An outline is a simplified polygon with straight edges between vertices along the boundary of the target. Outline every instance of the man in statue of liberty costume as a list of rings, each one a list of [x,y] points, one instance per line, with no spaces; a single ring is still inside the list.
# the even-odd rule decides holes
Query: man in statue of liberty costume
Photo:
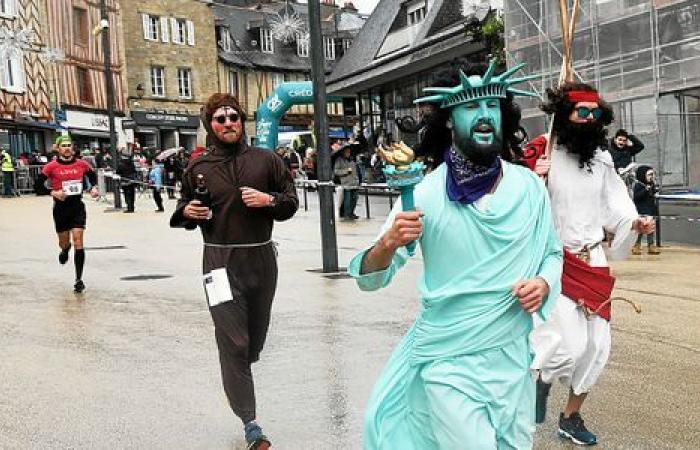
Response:
[[[482,76],[459,73],[458,86],[425,88],[430,95],[415,101],[437,104],[448,119],[453,144],[444,150],[444,161],[415,187],[416,211],[402,212],[402,204],[396,204],[373,246],[353,257],[348,270],[363,291],[384,288],[409,258],[405,245],[417,239],[423,256],[424,270],[418,284],[423,308],[415,322],[391,356],[372,393],[365,416],[364,448],[368,450],[495,449],[531,449],[534,423],[535,382],[529,368],[533,358],[528,340],[534,313],[545,319],[560,291],[562,252],[552,221],[548,197],[544,184],[528,169],[508,162],[512,138],[503,134],[503,111],[513,111],[512,95],[535,95],[512,87],[528,78],[510,78],[522,65],[517,66],[496,77],[494,61]]]

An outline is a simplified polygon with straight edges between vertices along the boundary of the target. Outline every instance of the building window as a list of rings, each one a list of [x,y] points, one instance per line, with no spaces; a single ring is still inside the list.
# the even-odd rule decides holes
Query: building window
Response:
[[[74,42],[79,45],[83,45],[84,46],[88,44],[89,29],[88,22],[87,11],[82,8],[77,8],[73,7],[73,32]]]
[[[409,26],[416,25],[424,19],[426,15],[426,7],[425,2],[419,2],[408,7],[407,11],[408,15],[408,22]]]
[[[7,59],[0,64],[0,88],[12,93],[23,93],[26,87],[23,63],[23,54],[21,51],[11,52]]]
[[[266,28],[260,28],[260,47],[262,52],[267,53],[274,53],[274,45],[271,30]]]
[[[164,67],[156,66],[151,67],[151,72],[150,76],[151,80],[151,95],[158,97],[165,97],[164,78]]]
[[[297,53],[299,57],[308,57],[309,55],[309,39],[305,39],[304,37],[298,35],[297,40]]]
[[[159,29],[160,22],[159,17],[147,14],[142,14],[143,29],[144,35],[144,39],[152,41],[158,41],[159,35],[158,29]]]
[[[238,74],[235,70],[230,70],[229,73],[228,81],[229,87],[229,93],[235,97],[238,98],[239,93],[238,86]]]
[[[346,50],[350,48],[352,44],[352,40],[350,39],[345,39],[344,38],[343,43],[344,50]]]
[[[186,20],[183,19],[171,18],[172,38],[172,42],[178,44],[184,45],[186,43],[187,35],[187,31]]]
[[[224,27],[218,27],[218,39],[217,41],[220,48],[224,51],[228,52],[232,51],[232,45],[233,43],[228,28]]]
[[[77,81],[79,98],[81,103],[86,104],[93,104],[93,95],[92,86],[90,80],[89,72],[86,68],[77,67],[76,70],[77,73],[76,76]]]
[[[330,37],[326,37],[325,39],[324,37],[324,51],[325,59],[328,60],[334,60],[335,58],[335,43],[334,38]]]
[[[16,4],[16,0],[0,0],[0,15],[7,17],[14,17],[17,12]]]
[[[178,75],[179,97],[181,98],[188,99],[192,98],[192,74],[191,69],[187,68],[179,68],[178,71]]]

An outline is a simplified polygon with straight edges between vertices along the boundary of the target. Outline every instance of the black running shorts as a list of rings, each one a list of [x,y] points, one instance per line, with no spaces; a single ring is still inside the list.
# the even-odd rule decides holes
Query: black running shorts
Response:
[[[68,203],[65,202],[55,201],[53,211],[53,216],[55,224],[55,228],[57,233],[68,231],[74,228],[80,228],[84,229],[86,224],[86,211],[84,203],[78,199],[78,201],[74,201],[68,200]]]

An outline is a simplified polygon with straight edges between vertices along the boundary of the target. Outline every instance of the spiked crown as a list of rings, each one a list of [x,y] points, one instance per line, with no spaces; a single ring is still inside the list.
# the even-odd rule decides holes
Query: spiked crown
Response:
[[[427,87],[422,90],[426,93],[433,94],[414,100],[414,104],[430,102],[431,103],[440,103],[440,108],[450,108],[466,102],[489,98],[505,98],[508,92],[517,95],[533,97],[540,97],[536,93],[513,88],[512,86],[539,77],[535,75],[509,79],[513,74],[525,66],[525,63],[518,64],[500,75],[494,76],[496,65],[496,60],[492,59],[486,72],[483,77],[476,75],[467,77],[461,69],[459,75],[461,84],[451,88],[447,87]]]

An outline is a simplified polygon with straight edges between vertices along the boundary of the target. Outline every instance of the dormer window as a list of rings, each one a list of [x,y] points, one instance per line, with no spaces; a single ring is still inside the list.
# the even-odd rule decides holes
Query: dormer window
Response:
[[[326,37],[325,39],[324,37],[324,55],[326,60],[334,60],[335,58],[335,42],[334,38],[330,37]]]
[[[300,57],[308,57],[309,55],[309,39],[306,39],[302,36],[298,36],[297,39],[297,55]]]
[[[218,27],[219,36],[218,41],[219,47],[224,51],[228,52],[232,51],[232,39],[230,34],[228,28],[224,27]]]
[[[426,14],[426,4],[425,0],[414,3],[407,5],[408,25],[411,26],[415,25],[419,23],[425,18]]]
[[[274,42],[272,37],[271,30],[267,28],[260,28],[260,48],[262,52],[267,53],[274,53]]]

